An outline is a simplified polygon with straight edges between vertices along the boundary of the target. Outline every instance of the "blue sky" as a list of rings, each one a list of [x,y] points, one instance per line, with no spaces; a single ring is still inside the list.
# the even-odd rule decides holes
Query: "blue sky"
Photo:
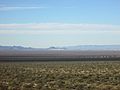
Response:
[[[109,44],[120,44],[120,0],[1,0],[0,3],[0,45],[17,45],[35,47],[40,47],[59,46],[80,45],[88,44],[87,45],[91,44],[93,45],[100,44],[104,45]]]

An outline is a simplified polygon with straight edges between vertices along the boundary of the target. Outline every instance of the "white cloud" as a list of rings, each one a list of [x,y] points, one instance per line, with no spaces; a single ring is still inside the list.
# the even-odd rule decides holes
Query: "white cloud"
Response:
[[[26,30],[22,31],[23,30],[0,30],[0,34],[5,35],[16,35],[20,34],[21,35],[80,35],[84,34],[85,36],[85,34],[89,35],[87,34],[92,35],[100,35],[104,34],[109,35],[107,34],[116,35],[120,35],[120,31],[71,31],[73,30],[67,31],[62,31],[64,30],[60,31],[40,31],[28,30],[30,31]]]
[[[61,30],[56,31],[58,30],[54,31],[53,29],[53,31],[47,30],[43,31],[37,30],[38,31],[34,30],[0,30],[0,34],[8,34],[6,35],[11,34],[15,34],[28,35],[42,35],[40,34],[45,35],[64,35],[69,34],[70,35],[84,33],[88,33],[86,32],[75,32],[71,30],[67,31]]]
[[[75,8],[77,7],[69,6],[62,7],[58,7],[50,6],[52,7],[40,6],[9,6],[2,4],[0,4],[0,11],[4,11],[17,10],[27,10],[36,9],[40,9],[53,8],[61,8],[68,9]],[[22,3],[22,5],[23,5],[23,4]]]
[[[0,6],[0,11],[4,11],[13,10],[25,10],[38,9],[44,9],[48,7],[43,7],[33,6],[28,6],[30,7],[26,6],[28,7],[23,6],[25,7],[19,6]]]
[[[97,24],[74,24],[60,23],[35,23],[31,24],[0,24],[0,30],[18,30],[16,31],[21,30],[32,30],[36,31],[34,30],[45,31],[45,30],[48,31],[63,30],[67,31],[71,30],[78,31],[120,31],[120,25],[111,25]]]

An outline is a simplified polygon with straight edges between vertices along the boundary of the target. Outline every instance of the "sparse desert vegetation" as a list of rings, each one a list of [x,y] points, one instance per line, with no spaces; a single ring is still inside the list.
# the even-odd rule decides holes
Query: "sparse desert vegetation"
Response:
[[[10,62],[6,63],[2,62],[0,64],[0,90],[120,90],[120,62],[108,61],[102,62],[104,61],[87,61],[85,62],[81,61],[79,62]]]

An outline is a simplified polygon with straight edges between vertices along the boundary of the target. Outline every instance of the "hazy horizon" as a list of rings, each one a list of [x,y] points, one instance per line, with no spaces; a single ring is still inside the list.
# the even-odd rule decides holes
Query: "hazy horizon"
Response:
[[[114,47],[119,46],[120,46],[120,44],[110,44],[112,45],[108,44],[104,45],[105,44],[98,44],[94,45],[96,44],[91,45],[93,44],[89,45],[91,44],[86,45],[88,44],[84,45],[86,44],[83,44],[79,45],[67,45],[61,46],[57,46],[53,45],[55,46],[42,47],[33,47],[21,45],[0,45],[0,47],[17,47],[30,48],[34,48],[39,49],[39,48],[43,49],[52,48],[65,48],[78,47],[84,47],[82,46],[87,47],[89,46],[90,47],[96,46],[99,47],[100,46],[104,48],[104,46],[114,46],[112,47],[116,46]]]

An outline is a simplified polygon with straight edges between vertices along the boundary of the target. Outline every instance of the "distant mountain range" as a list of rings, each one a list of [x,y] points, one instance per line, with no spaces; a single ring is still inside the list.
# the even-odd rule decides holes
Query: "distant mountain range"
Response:
[[[65,47],[69,50],[120,50],[120,45],[80,45],[76,46],[71,46]]]
[[[0,50],[79,50],[77,51],[82,50],[98,50],[96,51],[100,50],[98,51],[105,50],[113,50],[117,51],[115,50],[120,51],[120,45],[79,45],[77,46],[70,46],[60,47],[56,47],[42,48],[35,48],[29,47],[15,46],[0,46]]]
[[[28,47],[16,46],[0,46],[0,50],[27,50],[28,49],[29,50],[34,48]]]

